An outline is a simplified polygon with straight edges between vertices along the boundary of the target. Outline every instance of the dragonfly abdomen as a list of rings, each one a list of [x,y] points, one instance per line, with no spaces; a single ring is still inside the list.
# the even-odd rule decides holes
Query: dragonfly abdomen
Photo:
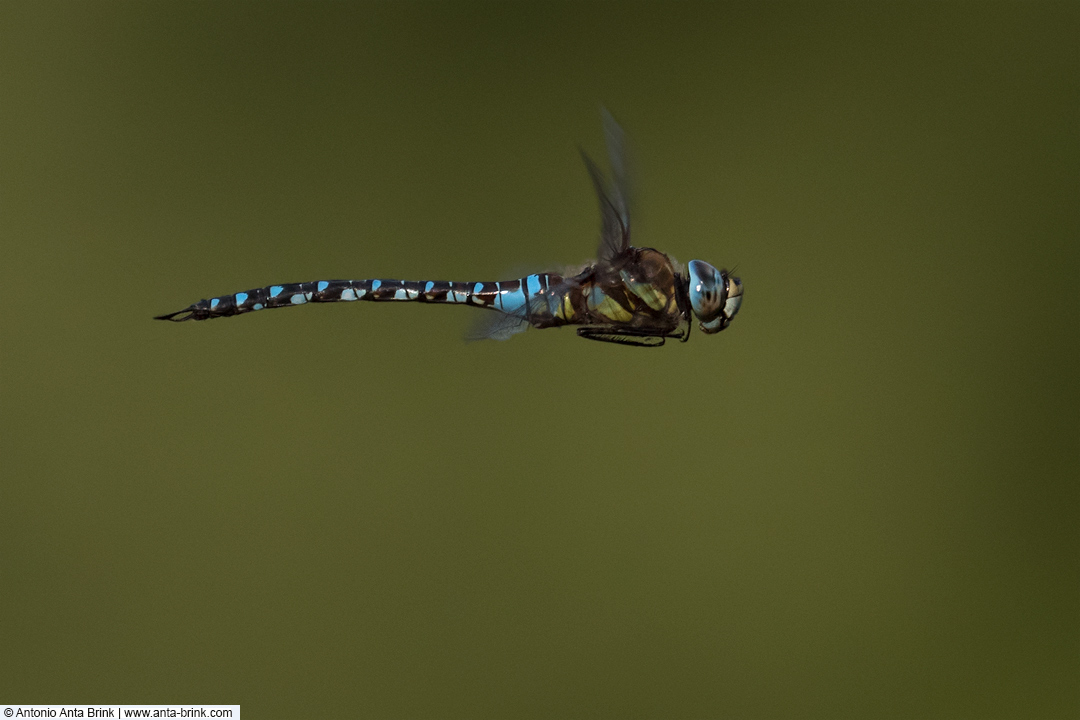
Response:
[[[492,309],[511,314],[523,313],[527,303],[525,292],[534,285],[539,289],[539,275],[520,280],[487,282],[410,281],[387,279],[345,280],[326,280],[268,286],[228,295],[201,300],[180,311],[156,317],[155,319],[176,321],[201,320],[237,315],[269,308],[292,307],[309,303],[365,301],[387,302],[391,301],[463,304]]]

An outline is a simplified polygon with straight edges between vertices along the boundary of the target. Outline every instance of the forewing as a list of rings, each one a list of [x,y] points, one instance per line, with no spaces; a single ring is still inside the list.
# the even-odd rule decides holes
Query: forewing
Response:
[[[625,138],[622,130],[607,111],[602,110],[605,138],[614,182],[609,182],[597,165],[582,151],[582,156],[594,185],[599,201],[601,216],[601,234],[597,257],[603,263],[611,263],[630,248],[630,221],[629,212],[630,196],[628,162],[626,157]]]
[[[601,233],[597,255],[600,262],[609,263],[626,252],[629,246],[629,231],[628,218],[621,208],[621,202],[612,195],[612,191],[601,171],[583,151],[582,156],[591,176],[599,201],[601,216]]]
[[[621,217],[629,235],[629,210],[634,200],[632,182],[634,176],[632,160],[624,132],[607,109],[601,108],[606,145],[613,178],[614,190],[613,195],[618,202]]]

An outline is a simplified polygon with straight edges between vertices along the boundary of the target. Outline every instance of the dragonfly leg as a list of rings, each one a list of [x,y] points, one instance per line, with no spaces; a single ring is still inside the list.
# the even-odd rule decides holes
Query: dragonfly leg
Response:
[[[591,340],[641,347],[661,347],[665,342],[665,335],[655,331],[637,330],[622,328],[615,328],[603,326],[585,326],[577,329],[577,333],[580,337]]]

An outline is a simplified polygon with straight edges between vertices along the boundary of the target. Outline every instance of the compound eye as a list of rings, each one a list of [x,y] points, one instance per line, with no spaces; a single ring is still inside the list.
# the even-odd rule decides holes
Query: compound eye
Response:
[[[713,319],[722,309],[726,301],[726,283],[723,274],[707,263],[697,260],[692,260],[688,265],[690,284],[689,291],[692,310],[699,320],[706,321]]]

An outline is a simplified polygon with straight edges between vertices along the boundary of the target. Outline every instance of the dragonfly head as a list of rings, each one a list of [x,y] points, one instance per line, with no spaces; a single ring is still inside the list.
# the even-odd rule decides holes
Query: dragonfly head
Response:
[[[742,286],[739,278],[730,276],[726,270],[719,270],[704,261],[692,260],[688,263],[690,304],[702,331],[707,334],[717,333],[726,328],[739,310],[742,300]]]

